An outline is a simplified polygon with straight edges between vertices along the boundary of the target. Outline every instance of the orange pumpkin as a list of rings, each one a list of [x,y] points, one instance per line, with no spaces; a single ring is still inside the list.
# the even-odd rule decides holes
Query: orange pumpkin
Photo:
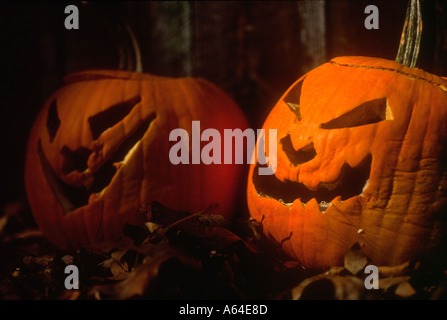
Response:
[[[188,78],[173,79],[132,72],[92,70],[69,75],[66,79],[66,85],[61,88],[45,103],[31,131],[28,143],[26,161],[26,189],[30,205],[38,225],[46,236],[61,248],[73,248],[96,241],[111,240],[120,238],[124,224],[140,224],[144,222],[139,208],[155,200],[173,209],[194,212],[216,203],[220,204],[215,213],[230,219],[233,214],[242,167],[238,165],[170,164],[169,151],[174,143],[169,141],[169,134],[173,129],[182,128],[191,133],[192,120],[199,120],[202,129],[213,128],[219,130],[248,127],[244,116],[238,107],[224,92],[205,80]]]
[[[437,252],[446,257],[442,250],[446,237],[447,201],[447,85],[446,79],[387,60],[362,57],[339,57],[311,71],[296,81],[279,100],[265,121],[263,129],[277,129],[277,169],[274,175],[259,175],[256,164],[250,167],[248,183],[248,204],[251,215],[262,223],[265,232],[278,242],[291,257],[310,267],[324,267],[342,264],[345,252],[357,242],[373,263],[380,265],[393,265],[415,258],[429,257]]]

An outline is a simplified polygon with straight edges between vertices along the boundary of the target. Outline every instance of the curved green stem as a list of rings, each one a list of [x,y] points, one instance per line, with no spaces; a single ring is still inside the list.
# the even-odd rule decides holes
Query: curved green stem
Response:
[[[413,68],[416,66],[418,56],[419,52],[422,32],[422,26],[423,26],[420,0],[409,0],[403,30],[397,55],[396,61],[408,67]]]
[[[127,23],[126,25],[126,29],[130,39],[132,45],[134,56],[135,61],[134,62],[134,71],[139,73],[143,72],[143,71],[140,48],[137,40],[131,28]]]
[[[129,24],[123,19],[120,23],[115,25],[115,36],[117,41],[117,45],[119,49],[120,60],[119,65],[119,70],[126,70],[138,72],[143,72],[140,49],[138,42]]]

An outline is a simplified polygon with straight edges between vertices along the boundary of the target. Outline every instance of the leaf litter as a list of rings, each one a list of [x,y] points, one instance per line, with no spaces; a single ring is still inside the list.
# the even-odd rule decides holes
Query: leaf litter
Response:
[[[222,216],[214,214],[217,206],[213,205],[195,213],[172,210],[157,202],[153,202],[139,209],[146,221],[144,226],[126,225],[123,230],[124,237],[117,241],[98,243],[70,252],[61,251],[49,243],[38,230],[28,209],[24,204],[12,204],[0,217],[0,299],[57,299],[68,300],[85,299],[89,300],[130,299],[268,299],[281,300],[331,299],[346,300],[375,299],[405,300],[418,299],[447,299],[447,273],[443,270],[435,270],[417,261],[409,261],[399,266],[378,266],[380,278],[378,290],[365,289],[365,267],[370,263],[357,244],[346,253],[343,266],[334,266],[325,270],[304,268],[299,262],[289,260],[279,245],[269,240],[262,231],[262,223],[249,218],[225,224]],[[79,268],[80,290],[65,290],[65,267],[72,264]]]

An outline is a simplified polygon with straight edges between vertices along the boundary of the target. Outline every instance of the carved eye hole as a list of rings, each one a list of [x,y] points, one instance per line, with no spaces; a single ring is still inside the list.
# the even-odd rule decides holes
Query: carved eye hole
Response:
[[[311,160],[316,156],[316,151],[312,142],[297,151],[293,147],[290,135],[288,135],[280,140],[283,150],[287,156],[290,162],[295,166],[302,164]]]
[[[362,104],[340,116],[328,122],[321,124],[319,128],[326,129],[336,129],[354,127],[366,125],[380,122],[386,120],[393,120],[393,116],[391,111],[387,103],[387,98],[382,98],[369,101]]]
[[[98,138],[104,131],[113,126],[124,118],[141,100],[141,96],[138,96],[112,106],[105,110],[100,112],[97,114],[88,118],[88,120],[94,141]]]
[[[56,134],[60,126],[60,120],[58,114],[56,98],[52,103],[50,107],[48,112],[46,125],[48,133],[50,138],[50,143],[54,140]]]
[[[302,80],[295,84],[295,85],[288,93],[283,100],[289,107],[292,112],[295,113],[299,121],[302,119],[300,111],[300,100],[302,85],[304,81],[304,77]]]

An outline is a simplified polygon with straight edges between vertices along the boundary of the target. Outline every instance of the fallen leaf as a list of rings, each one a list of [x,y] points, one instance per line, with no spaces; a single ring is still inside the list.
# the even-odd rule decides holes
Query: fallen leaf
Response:
[[[404,281],[399,284],[396,289],[395,292],[396,295],[401,297],[404,298],[408,298],[416,294],[417,293],[416,291],[411,285],[408,281]]]
[[[164,246],[160,245],[154,255],[146,257],[142,263],[135,267],[128,275],[126,279],[112,285],[97,285],[92,288],[89,294],[96,299],[112,299],[123,300],[143,296],[149,289],[151,285],[157,278],[159,274],[161,265],[170,259],[175,259],[184,265],[191,268],[196,269],[200,268],[200,264],[196,260],[186,256],[168,246]]]
[[[60,259],[67,265],[72,265],[74,262],[74,257],[71,255],[65,255]]]
[[[344,267],[340,266],[334,266],[330,268],[326,273],[327,274],[338,275],[342,273],[346,270]]]
[[[360,271],[364,269],[368,262],[368,260],[361,250],[360,246],[356,243],[351,249],[346,252],[344,259],[344,267],[353,275],[357,275]]]
[[[5,215],[0,217],[0,236],[2,235],[3,231],[6,226],[8,222],[9,216]]]
[[[25,256],[22,260],[23,262],[28,268],[33,269],[45,267],[48,267],[50,263],[54,260],[54,257],[47,255],[38,257],[29,256]]]
[[[76,300],[80,297],[81,293],[80,290],[64,290],[62,294],[58,297],[58,300]]]
[[[152,222],[148,221],[150,222],[146,222],[145,225],[150,233],[152,234],[157,232],[158,230],[162,228],[162,226],[156,223]]]
[[[359,300],[364,290],[364,285],[363,281],[356,277],[352,276],[344,276],[320,274],[306,279],[299,285],[297,287],[293,288],[291,292],[292,300],[321,300],[319,299],[328,300]]]
[[[113,276],[107,278],[107,279],[112,280],[116,280],[118,281],[126,279],[129,275],[129,268],[126,262],[118,262],[114,261],[111,266],[110,269],[113,275]]]
[[[129,267],[127,263],[128,262],[122,261],[122,257],[127,253],[127,250],[123,250],[119,251],[116,251],[111,253],[111,258],[106,260],[99,264],[105,268],[110,269],[112,276],[108,277],[107,278],[107,279],[112,280],[123,280],[127,278],[129,274]]]
[[[403,282],[406,282],[412,277],[408,276],[401,276],[399,277],[394,277],[380,278],[379,281],[379,289],[383,290],[383,292],[387,292],[392,288]]]
[[[407,274],[413,269],[409,260],[399,265],[391,266],[378,266],[378,270],[381,277],[401,276],[405,274]]]

